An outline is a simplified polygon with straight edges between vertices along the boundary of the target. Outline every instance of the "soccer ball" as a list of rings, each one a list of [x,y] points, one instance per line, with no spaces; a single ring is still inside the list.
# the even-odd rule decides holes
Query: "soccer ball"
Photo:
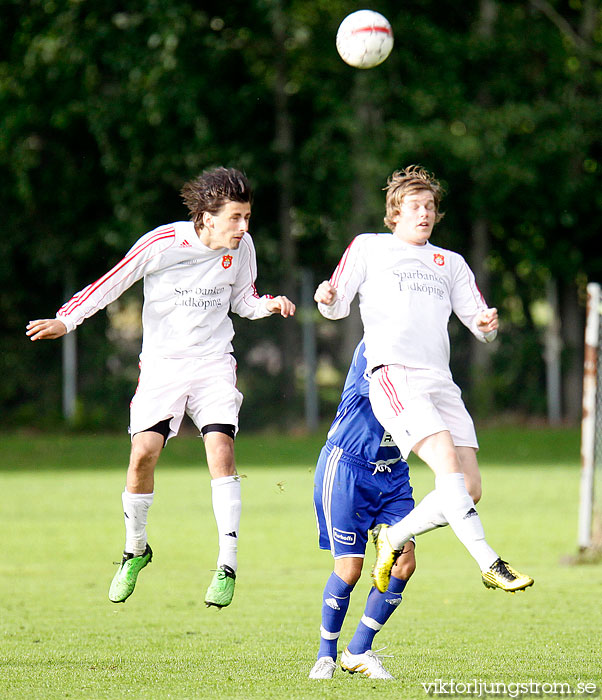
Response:
[[[394,41],[391,25],[385,17],[376,11],[368,10],[360,10],[350,14],[343,20],[338,29],[336,39],[337,50],[342,59],[348,64],[357,68],[366,69],[374,67],[382,63],[389,55],[392,49]]]

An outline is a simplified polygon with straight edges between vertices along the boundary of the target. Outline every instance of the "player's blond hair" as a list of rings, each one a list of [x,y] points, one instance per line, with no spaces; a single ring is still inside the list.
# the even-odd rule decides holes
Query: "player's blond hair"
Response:
[[[439,222],[445,215],[438,210],[444,191],[442,186],[438,180],[424,168],[418,165],[411,165],[401,170],[396,171],[387,179],[387,185],[384,189],[386,193],[386,215],[383,222],[392,232],[395,228],[394,217],[399,213],[403,199],[406,195],[425,190],[433,193],[436,215],[435,223]]]

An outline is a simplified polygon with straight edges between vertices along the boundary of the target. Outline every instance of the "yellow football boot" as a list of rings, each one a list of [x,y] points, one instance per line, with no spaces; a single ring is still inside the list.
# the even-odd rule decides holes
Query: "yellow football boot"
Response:
[[[372,571],[372,579],[375,586],[379,591],[384,593],[387,589],[391,575],[392,568],[401,552],[392,548],[386,532],[389,526],[385,524],[378,524],[372,532],[373,539],[376,549],[376,559]]]
[[[488,570],[482,573],[482,580],[484,585],[488,588],[498,588],[507,592],[513,593],[519,590],[523,590],[534,584],[534,580],[529,576],[520,573],[510,567],[508,564],[499,557]]]

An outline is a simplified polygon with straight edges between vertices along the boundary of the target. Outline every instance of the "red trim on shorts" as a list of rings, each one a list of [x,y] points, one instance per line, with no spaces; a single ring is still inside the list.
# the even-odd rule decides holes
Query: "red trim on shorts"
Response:
[[[381,370],[378,380],[383,390],[387,396],[390,404],[395,414],[398,415],[404,410],[404,408],[396,393],[396,391],[389,377],[387,364]]]

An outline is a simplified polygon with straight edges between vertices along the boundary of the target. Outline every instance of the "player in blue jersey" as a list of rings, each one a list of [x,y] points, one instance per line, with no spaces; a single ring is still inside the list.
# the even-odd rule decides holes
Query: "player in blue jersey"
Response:
[[[363,340],[356,349],[346,380],[337,412],[318,460],[315,477],[314,497],[320,548],[330,550],[334,558],[334,569],[324,587],[318,658],[308,677],[315,679],[332,679],[336,666],[338,640],[350,600],[350,595],[361,574],[369,530],[377,530],[379,524],[390,525],[404,517],[414,506],[407,464],[390,436],[374,417],[368,396],[368,381],[364,376],[366,365]],[[414,542],[408,541],[394,566],[387,590],[383,594],[373,586],[368,596],[364,613],[352,639],[341,655],[341,667],[352,673],[357,672],[375,679],[391,679],[380,658],[371,648],[374,637],[401,602],[402,592],[415,569]]]

